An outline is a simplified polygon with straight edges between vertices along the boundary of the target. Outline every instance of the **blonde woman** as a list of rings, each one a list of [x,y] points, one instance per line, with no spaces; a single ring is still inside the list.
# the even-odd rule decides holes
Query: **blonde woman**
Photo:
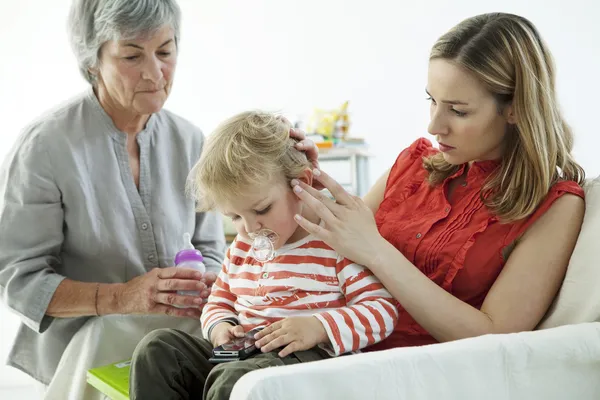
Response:
[[[493,333],[519,332],[534,329],[549,307],[561,284],[582,223],[584,208],[582,185],[584,172],[571,156],[573,136],[561,114],[555,95],[555,73],[550,53],[532,22],[515,15],[495,13],[476,16],[462,22],[439,39],[431,52],[426,90],[430,103],[431,119],[428,130],[440,146],[436,150],[427,139],[419,139],[401,153],[395,163],[362,200],[348,194],[324,172],[315,171],[315,178],[334,194],[336,201],[330,200],[302,181],[292,180],[295,194],[326,223],[319,226],[298,214],[297,220],[302,227],[344,256],[368,267],[399,302],[399,320],[395,332],[370,350],[429,344]]]
[[[240,376],[257,369],[320,360],[359,350],[382,340],[393,331],[397,316],[391,296],[368,270],[346,259],[298,226],[294,219],[296,213],[317,224],[319,217],[308,207],[304,208],[287,183],[292,179],[298,179],[310,185],[312,181],[311,165],[306,156],[295,147],[296,141],[289,138],[290,126],[288,122],[264,112],[244,112],[224,122],[209,138],[201,158],[189,175],[195,197],[200,199],[200,209],[205,212],[216,208],[232,220],[238,234],[228,251],[201,318],[204,338],[175,329],[162,329],[151,332],[138,344],[132,360],[130,390],[131,399],[165,399],[182,398],[229,399],[232,388]],[[244,360],[215,365],[210,362],[213,348],[230,342],[254,329],[267,327],[273,332],[259,343],[262,352]],[[256,252],[252,237],[263,234],[271,240],[272,248]]]

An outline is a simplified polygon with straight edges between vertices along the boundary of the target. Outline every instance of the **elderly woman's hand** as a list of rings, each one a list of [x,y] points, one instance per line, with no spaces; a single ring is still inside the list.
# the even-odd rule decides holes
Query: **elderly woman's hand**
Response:
[[[313,173],[314,178],[322,184],[334,196],[333,200],[299,180],[293,180],[292,185],[296,194],[303,202],[307,206],[313,210],[320,218],[324,222],[324,226],[312,223],[299,215],[295,216],[296,220],[304,229],[325,242],[341,255],[359,264],[367,266],[382,252],[380,250],[388,244],[378,231],[372,210],[359,197],[351,195],[338,183],[324,172],[315,169]]]
[[[122,285],[117,295],[118,312],[124,314],[163,314],[183,317],[200,318],[202,308],[206,302],[206,298],[209,296],[212,285],[216,279],[216,275],[211,272],[202,273],[192,269],[176,267],[156,268],[145,274],[137,277]],[[200,291],[200,297],[178,294],[177,291]]]

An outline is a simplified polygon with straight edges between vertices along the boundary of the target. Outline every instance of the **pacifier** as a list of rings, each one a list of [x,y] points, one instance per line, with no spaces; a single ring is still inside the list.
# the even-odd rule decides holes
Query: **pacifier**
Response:
[[[248,234],[253,241],[251,249],[251,256],[258,261],[262,263],[268,262],[274,259],[275,255],[275,250],[274,246],[277,241],[279,237],[275,232],[268,229],[262,229],[257,232]]]

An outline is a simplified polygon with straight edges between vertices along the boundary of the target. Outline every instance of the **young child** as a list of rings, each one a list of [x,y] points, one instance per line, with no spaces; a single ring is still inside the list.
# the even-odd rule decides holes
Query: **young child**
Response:
[[[259,368],[318,360],[356,351],[383,340],[393,331],[397,317],[397,309],[391,296],[369,270],[340,256],[323,242],[313,237],[297,225],[293,215],[298,214],[317,224],[320,220],[309,208],[305,208],[293,193],[289,181],[299,179],[311,185],[312,173],[305,155],[294,147],[295,141],[289,138],[290,123],[273,115],[260,112],[244,112],[226,121],[209,137],[200,160],[190,174],[190,192],[195,196],[201,210],[217,209],[233,221],[238,234],[228,251],[201,318],[203,334],[211,342],[174,331],[158,333],[145,347],[156,349],[134,357],[133,376],[140,370],[149,373],[142,379],[152,382],[151,392],[161,398],[171,398],[182,390],[212,399],[228,399],[234,384],[243,374]],[[255,337],[262,352],[246,360],[214,365],[208,362],[214,347],[227,343],[256,327],[267,327]],[[179,373],[160,376],[150,367],[157,364],[165,365],[170,359]],[[141,375],[137,380],[143,385]]]

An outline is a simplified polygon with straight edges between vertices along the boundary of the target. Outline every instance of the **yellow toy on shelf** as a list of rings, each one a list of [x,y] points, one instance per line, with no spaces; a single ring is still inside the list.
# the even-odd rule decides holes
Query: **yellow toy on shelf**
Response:
[[[345,101],[339,109],[331,110],[315,109],[308,123],[307,128],[308,133],[316,133],[328,140],[334,139],[345,139],[348,134],[350,123],[349,116],[347,110],[349,101]]]

